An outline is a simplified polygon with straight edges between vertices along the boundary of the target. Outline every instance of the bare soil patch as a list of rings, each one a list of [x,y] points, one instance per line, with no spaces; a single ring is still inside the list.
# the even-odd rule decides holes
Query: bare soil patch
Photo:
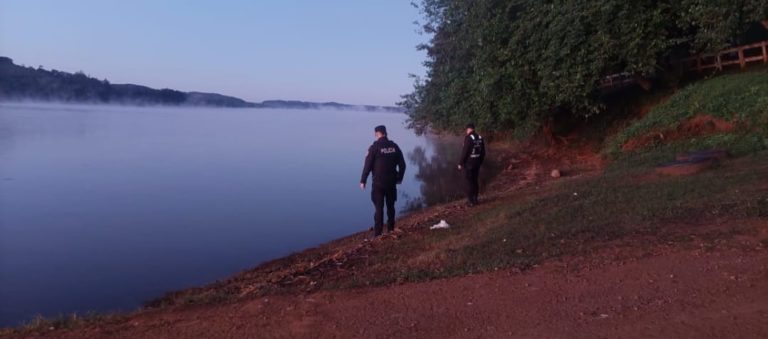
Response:
[[[681,122],[677,127],[663,130],[657,130],[629,140],[622,147],[622,151],[626,152],[639,150],[654,144],[670,143],[675,141],[716,134],[734,132],[736,125],[723,119],[707,115],[697,115],[697,116]]]

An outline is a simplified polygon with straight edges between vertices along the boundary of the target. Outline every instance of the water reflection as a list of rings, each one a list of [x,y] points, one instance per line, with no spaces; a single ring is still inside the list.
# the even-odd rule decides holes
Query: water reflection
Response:
[[[420,183],[420,197],[408,198],[405,211],[416,211],[431,206],[465,198],[465,181],[463,173],[457,169],[458,159],[460,155],[463,138],[454,136],[428,136],[429,148],[418,146],[408,153],[408,158],[417,168],[416,178]],[[490,181],[501,171],[489,148],[489,155],[480,171],[481,199],[485,189]]]

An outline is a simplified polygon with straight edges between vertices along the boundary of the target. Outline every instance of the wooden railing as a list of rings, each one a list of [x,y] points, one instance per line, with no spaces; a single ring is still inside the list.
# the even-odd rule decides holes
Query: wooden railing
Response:
[[[713,54],[705,54],[684,59],[681,62],[684,69],[692,71],[703,71],[709,69],[713,69],[722,70],[725,66],[738,65],[742,68],[746,68],[749,63],[759,62],[768,63],[768,41],[764,41],[757,43],[736,47],[718,52]]]
[[[601,89],[605,90],[624,87],[633,84],[637,82],[637,78],[629,73],[619,73],[602,78],[599,82],[598,87]]]
[[[723,70],[724,66],[739,65],[740,68],[744,68],[753,63],[758,62],[768,63],[768,41],[740,46],[721,51],[717,53],[705,54],[687,58],[680,60],[679,63],[685,71],[697,71],[701,72],[710,69]],[[598,84],[598,88],[604,91],[608,91],[625,87],[637,83],[641,83],[641,79],[629,73],[620,73],[607,76],[601,79]]]

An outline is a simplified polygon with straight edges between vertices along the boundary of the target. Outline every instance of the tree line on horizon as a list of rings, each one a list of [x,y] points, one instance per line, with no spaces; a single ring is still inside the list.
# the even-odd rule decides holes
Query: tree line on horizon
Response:
[[[82,72],[71,73],[54,70],[46,70],[41,66],[36,68],[17,65],[9,57],[0,57],[0,99],[6,100],[33,100],[63,102],[92,103],[132,104],[145,105],[199,105],[233,107],[248,107],[252,104],[240,99],[216,94],[190,92],[186,92],[170,89],[155,89],[144,86],[129,84],[111,84],[107,79],[101,80],[89,76]]]
[[[675,60],[700,53],[718,51],[726,47],[768,38],[767,29],[758,23],[768,17],[768,0],[637,0],[422,0],[412,4],[419,9],[424,19],[421,29],[432,38],[418,48],[427,52],[425,78],[415,78],[413,91],[403,96],[402,106],[410,116],[410,126],[420,133],[429,130],[456,130],[471,120],[487,131],[518,136],[530,135],[555,114],[564,111],[575,117],[588,117],[602,112],[604,107],[597,84],[605,75],[622,73],[645,78],[652,78],[671,72]]]
[[[28,100],[70,103],[143,105],[189,106],[266,108],[283,109],[314,109],[359,110],[373,112],[381,112],[402,113],[402,108],[398,107],[367,105],[355,105],[332,102],[310,102],[295,100],[266,100],[259,103],[250,102],[234,97],[214,93],[184,92],[172,89],[156,89],[144,86],[131,84],[112,84],[107,79],[101,80],[88,76],[82,71],[74,73],[59,71],[54,69],[48,70],[40,66],[36,68],[13,64],[13,60],[0,55],[0,101],[24,101]]]

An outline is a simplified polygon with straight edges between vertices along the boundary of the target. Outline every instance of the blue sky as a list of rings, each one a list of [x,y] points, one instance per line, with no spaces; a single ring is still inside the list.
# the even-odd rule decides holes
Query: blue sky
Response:
[[[334,101],[358,104],[392,105],[413,86],[408,73],[423,74],[424,54],[414,48],[427,37],[418,34],[414,21],[419,20],[419,12],[405,0],[239,0],[217,1],[145,0],[120,1],[116,0],[0,0],[0,55],[11,57],[18,64],[72,72],[80,70],[94,77],[107,79],[114,83],[136,83],[158,88],[172,88],[187,91],[217,92],[253,101],[272,99],[292,99],[312,101]]]

